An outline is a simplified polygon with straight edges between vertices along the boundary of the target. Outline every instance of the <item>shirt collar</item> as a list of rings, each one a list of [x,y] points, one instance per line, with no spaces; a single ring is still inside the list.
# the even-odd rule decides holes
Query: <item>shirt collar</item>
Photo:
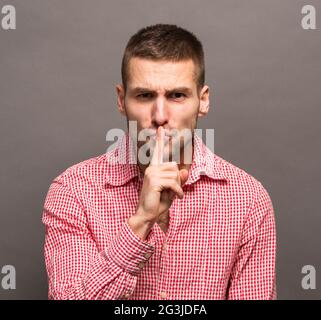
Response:
[[[143,177],[140,172],[138,164],[137,164],[135,147],[131,138],[127,132],[116,144],[116,147],[111,151],[106,153],[106,158],[107,168],[105,176],[105,183],[115,186],[120,186],[125,184],[134,178],[143,179]],[[189,176],[185,185],[190,185],[196,182],[204,175],[214,180],[228,180],[228,177],[218,156],[211,152],[203,142],[202,139],[195,134],[193,140],[194,147],[193,160],[189,172]]]

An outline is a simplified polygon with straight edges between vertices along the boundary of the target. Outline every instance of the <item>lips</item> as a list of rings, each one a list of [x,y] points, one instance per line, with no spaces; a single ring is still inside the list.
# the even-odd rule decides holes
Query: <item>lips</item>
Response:
[[[169,141],[172,137],[165,134],[164,137],[164,141]],[[149,137],[153,140],[156,140],[156,136],[157,138],[156,134]]]
[[[164,135],[165,139],[167,137],[171,137],[174,135],[172,133],[165,131],[164,130]],[[149,134],[151,137],[152,137],[156,136],[156,132],[153,132]]]

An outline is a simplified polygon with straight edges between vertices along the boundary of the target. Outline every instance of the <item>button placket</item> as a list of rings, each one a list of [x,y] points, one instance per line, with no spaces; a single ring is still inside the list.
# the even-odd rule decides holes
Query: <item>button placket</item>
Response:
[[[148,259],[151,257],[151,253],[149,252],[148,252],[144,254],[144,256],[147,260]]]
[[[168,243],[165,241],[162,246],[162,252],[166,253],[165,252],[167,251]]]

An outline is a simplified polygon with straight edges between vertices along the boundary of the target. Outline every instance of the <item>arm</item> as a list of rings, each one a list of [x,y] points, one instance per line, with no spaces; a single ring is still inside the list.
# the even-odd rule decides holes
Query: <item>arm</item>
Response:
[[[68,186],[57,178],[50,187],[45,202],[42,220],[46,228],[46,234],[44,248],[46,266],[49,284],[49,299],[123,299],[135,289],[138,274],[142,271],[140,263],[148,260],[146,253],[152,253],[154,249],[153,244],[147,239],[143,241],[132,232],[127,222],[105,250],[99,252],[87,224],[86,215],[80,202]]]
[[[276,299],[276,280],[275,271],[276,249],[276,234],[273,205],[267,192],[262,185],[260,191],[256,200],[251,208],[250,212],[244,227],[244,231],[239,250],[231,274],[227,299],[250,300],[269,300]]]

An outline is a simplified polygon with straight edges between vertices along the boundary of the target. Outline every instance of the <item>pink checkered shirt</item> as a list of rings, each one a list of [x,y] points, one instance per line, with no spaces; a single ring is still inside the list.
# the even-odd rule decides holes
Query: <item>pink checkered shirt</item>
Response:
[[[49,299],[163,299],[276,299],[275,266],[276,239],[274,213],[270,197],[260,182],[245,172],[214,154],[208,149],[199,137],[195,136],[193,162],[184,189],[184,199],[175,198],[169,212],[170,216],[169,229],[165,235],[156,222],[146,240],[141,240],[130,228],[127,222],[128,218],[135,213],[143,180],[137,165],[114,161],[119,155],[129,154],[127,133],[114,150],[72,166],[56,178],[51,185],[45,201],[42,221],[46,227],[44,250],[49,286]]]

